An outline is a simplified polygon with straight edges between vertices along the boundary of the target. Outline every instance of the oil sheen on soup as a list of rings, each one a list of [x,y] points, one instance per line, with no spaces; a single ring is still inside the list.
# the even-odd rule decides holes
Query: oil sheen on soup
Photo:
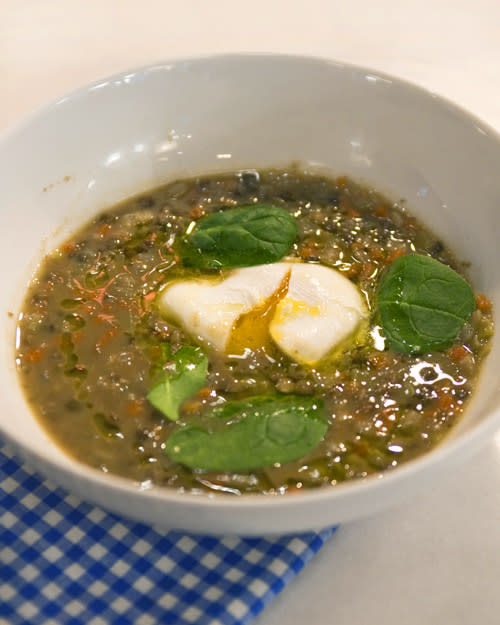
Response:
[[[493,330],[490,300],[484,294],[474,293],[465,277],[465,267],[439,238],[412,216],[403,203],[393,201],[344,177],[332,178],[315,175],[292,166],[286,170],[253,170],[174,181],[103,211],[45,259],[29,287],[19,319],[18,371],[27,399],[45,429],[68,454],[103,471],[125,476],[144,485],[160,485],[192,492],[212,490],[237,494],[251,492],[282,494],[363,478],[395,467],[433,448],[459,419],[473,388]]]

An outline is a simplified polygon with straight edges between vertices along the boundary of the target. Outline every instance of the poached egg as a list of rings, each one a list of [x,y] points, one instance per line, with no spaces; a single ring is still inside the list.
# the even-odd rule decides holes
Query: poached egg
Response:
[[[360,290],[340,272],[322,265],[296,262],[281,262],[272,264],[235,269],[224,280],[202,279],[179,280],[166,287],[159,296],[159,306],[165,316],[174,320],[187,332],[218,353],[243,354],[245,350],[265,347],[271,341],[296,362],[312,365],[319,361],[356,330],[362,319],[368,315]]]

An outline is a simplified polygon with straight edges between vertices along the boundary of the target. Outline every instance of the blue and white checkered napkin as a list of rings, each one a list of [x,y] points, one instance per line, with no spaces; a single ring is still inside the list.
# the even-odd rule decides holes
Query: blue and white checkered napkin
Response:
[[[0,625],[36,624],[53,625],[245,625],[266,606],[313,556],[335,530],[329,529],[315,533],[269,539],[224,538],[189,536],[176,532],[159,530],[121,518],[79,500],[41,478],[16,458],[8,447],[0,445]]]

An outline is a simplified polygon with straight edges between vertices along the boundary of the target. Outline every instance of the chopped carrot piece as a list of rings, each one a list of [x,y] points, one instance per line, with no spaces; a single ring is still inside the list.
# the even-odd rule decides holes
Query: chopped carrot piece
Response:
[[[109,230],[111,230],[111,225],[109,224],[102,224],[99,228],[97,232],[98,232],[98,235],[102,237],[106,235]]]
[[[127,402],[126,407],[127,414],[132,417],[140,415],[144,409],[144,399],[137,399],[135,400],[131,400]]]
[[[300,254],[300,255],[302,259],[306,259],[310,257],[315,255],[315,249],[312,247],[306,246],[301,249]]]
[[[377,205],[374,210],[376,216],[379,217],[384,218],[388,217],[389,212],[388,211],[386,207],[382,205]]]
[[[405,251],[403,249],[399,248],[392,251],[387,258],[387,264],[391,264],[393,262],[398,258],[404,255],[405,255]]]
[[[197,392],[197,396],[201,399],[207,399],[210,397],[213,390],[212,388],[207,386],[202,388]]]
[[[60,248],[63,253],[65,254],[69,254],[75,251],[76,247],[75,243],[71,242],[69,242],[65,244]]]
[[[453,362],[457,363],[467,356],[470,352],[465,346],[461,345],[457,345],[450,348],[447,353],[449,357]]]
[[[190,414],[195,413],[199,411],[202,405],[200,401],[195,399],[191,400],[188,400],[183,403],[182,408],[183,412]]]
[[[34,310],[37,312],[41,313],[45,311],[47,307],[47,302],[45,299],[34,304]]]
[[[111,326],[105,331],[99,340],[96,344],[96,348],[98,351],[110,341],[118,334],[119,330],[116,326]]]
[[[352,218],[361,216],[360,212],[356,208],[350,198],[345,195],[340,198],[339,206],[340,210],[344,212],[347,216]]]
[[[193,207],[189,213],[189,217],[193,219],[198,219],[205,215],[205,211],[204,207],[200,205],[195,205],[197,206]]]
[[[389,358],[382,352],[378,352],[373,354],[369,356],[368,361],[371,365],[378,369],[381,369],[385,367],[389,366],[390,362]]]
[[[360,276],[366,278],[372,277],[375,271],[375,266],[373,263],[367,262],[363,264],[361,268],[360,275]]]
[[[372,245],[370,248],[371,255],[374,260],[379,261],[383,260],[384,256],[384,252],[382,248],[376,245]]]
[[[39,347],[35,347],[28,350],[25,355],[25,359],[29,362],[35,364],[40,362],[45,354],[45,349],[40,346]]]
[[[361,269],[361,265],[353,263],[348,267],[348,268],[342,271],[342,272],[345,276],[349,278],[357,276],[359,274]]]
[[[440,411],[449,411],[454,406],[454,402],[452,397],[448,394],[441,394],[437,400],[437,404]]]
[[[476,307],[482,312],[490,312],[492,308],[492,304],[490,300],[485,295],[481,294],[477,294],[475,300],[476,298]]]

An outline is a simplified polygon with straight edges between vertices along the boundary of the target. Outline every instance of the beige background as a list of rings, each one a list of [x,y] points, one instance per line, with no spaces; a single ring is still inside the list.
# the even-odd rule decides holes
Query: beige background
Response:
[[[492,0],[443,0],[412,2],[401,0],[287,1],[275,0],[244,2],[221,0],[0,0],[0,132],[33,108],[87,82],[125,68],[160,59],[235,51],[270,51],[316,55],[364,65],[416,82],[457,102],[500,130],[500,2]],[[497,625],[500,621],[500,434],[470,463],[409,503],[368,521],[343,526],[317,557],[261,616],[255,625],[476,625]]]

